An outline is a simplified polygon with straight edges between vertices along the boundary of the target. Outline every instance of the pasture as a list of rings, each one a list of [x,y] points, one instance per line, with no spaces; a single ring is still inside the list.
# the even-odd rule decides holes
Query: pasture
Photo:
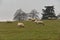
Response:
[[[24,28],[17,27],[17,23],[19,22],[8,23],[4,22],[0,22],[0,40],[60,40],[60,20],[43,20],[45,24],[46,25],[39,24],[33,23],[35,22],[28,21],[28,22],[26,21],[22,22],[26,25],[25,26]]]

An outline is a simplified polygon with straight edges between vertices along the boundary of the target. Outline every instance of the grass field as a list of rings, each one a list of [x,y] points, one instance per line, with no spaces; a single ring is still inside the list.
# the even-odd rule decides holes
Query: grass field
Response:
[[[17,22],[9,23],[4,22],[0,22],[0,40],[60,40],[60,20],[43,20],[45,24],[46,25],[38,24],[34,24],[36,23],[30,21],[28,22],[26,21],[22,22],[26,25],[25,26],[24,28],[17,27]]]

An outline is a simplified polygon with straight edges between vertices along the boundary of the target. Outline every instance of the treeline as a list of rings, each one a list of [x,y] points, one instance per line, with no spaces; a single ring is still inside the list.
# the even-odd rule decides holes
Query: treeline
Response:
[[[39,12],[36,9],[33,9],[30,13],[26,13],[22,9],[19,9],[15,12],[14,17],[13,19],[17,21],[20,21],[20,20],[28,20],[29,18],[40,19],[40,17],[39,17],[40,15],[39,15]],[[57,17],[57,19],[60,19],[60,14],[59,14],[56,16]],[[45,15],[43,15],[47,17],[48,16],[49,17],[48,15],[47,16]],[[41,19],[43,18],[43,16],[42,17]],[[47,11],[45,13],[46,14]],[[48,13],[47,13],[48,14]],[[52,16],[52,15],[51,15]]]
[[[40,19],[39,16],[39,11],[38,13],[36,9],[34,9],[29,13],[25,13],[22,9],[18,9],[14,15],[14,20],[18,21],[21,20],[28,20],[28,18],[31,18]]]

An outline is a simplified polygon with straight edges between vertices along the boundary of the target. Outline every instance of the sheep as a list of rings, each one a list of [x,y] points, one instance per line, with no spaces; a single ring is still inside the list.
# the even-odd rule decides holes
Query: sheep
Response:
[[[30,18],[27,20],[31,21],[35,21],[35,18]]]
[[[24,29],[24,24],[19,22],[17,25],[19,27],[23,27]]]
[[[33,19],[32,17],[31,21],[35,21],[34,17]]]
[[[51,17],[48,17],[49,20],[51,20]]]
[[[34,22],[37,24],[41,24],[45,25],[43,21],[39,21],[35,20]]]
[[[32,20],[32,18],[28,18],[28,20]]]

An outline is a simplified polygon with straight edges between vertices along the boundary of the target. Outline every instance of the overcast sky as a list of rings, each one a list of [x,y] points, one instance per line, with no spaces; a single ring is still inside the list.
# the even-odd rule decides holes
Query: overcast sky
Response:
[[[54,5],[55,9],[55,13],[58,14],[60,13],[60,0],[0,0],[0,20],[8,20],[13,18],[14,14],[16,11],[16,10],[21,8],[21,9],[27,13],[29,13],[32,9],[36,9],[39,13],[41,13],[43,8],[44,8],[44,6],[50,5]],[[40,17],[41,17],[41,16],[40,15]]]

